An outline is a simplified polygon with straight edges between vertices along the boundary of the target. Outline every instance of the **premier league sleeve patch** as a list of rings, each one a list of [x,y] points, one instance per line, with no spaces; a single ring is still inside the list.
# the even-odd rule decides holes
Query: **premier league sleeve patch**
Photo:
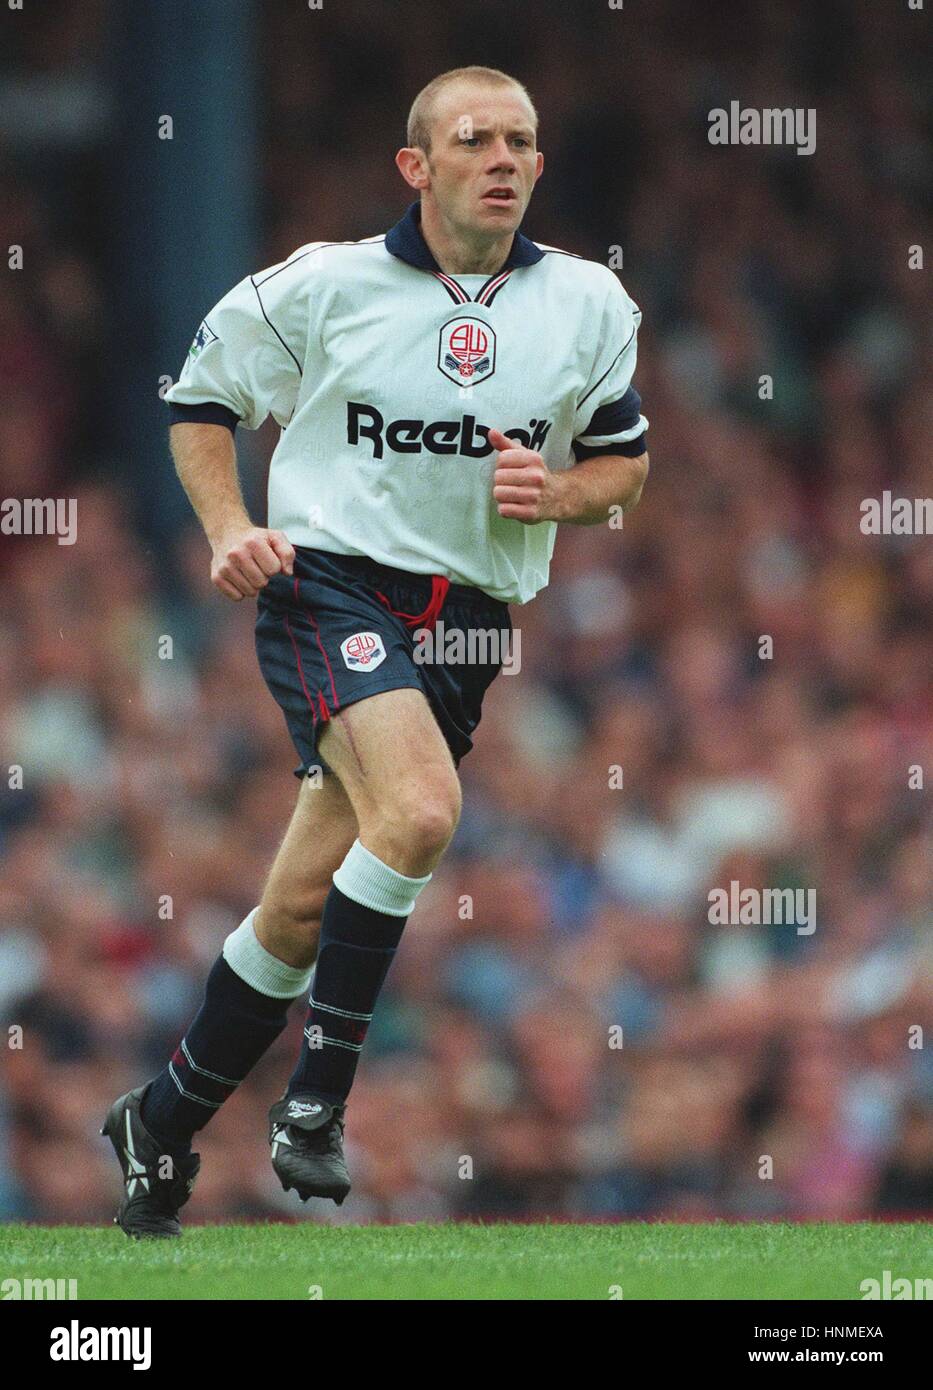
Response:
[[[375,669],[386,659],[386,651],[381,636],[372,632],[358,632],[341,643],[340,650],[346,666],[352,670],[367,672]]]
[[[438,367],[443,374],[460,386],[472,386],[492,375],[495,370],[496,350],[496,335],[491,325],[478,318],[460,316],[447,322],[440,331]]]
[[[193,362],[209,344],[217,340],[217,336],[211,329],[205,320],[200,326],[191,345],[188,355],[188,363]]]

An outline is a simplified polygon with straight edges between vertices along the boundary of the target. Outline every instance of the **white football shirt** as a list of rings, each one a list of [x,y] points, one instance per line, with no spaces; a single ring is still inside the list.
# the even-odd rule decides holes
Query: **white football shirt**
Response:
[[[308,244],[281,264],[244,279],[221,300],[200,326],[178,381],[167,393],[173,420],[205,420],[257,429],[270,414],[283,429],[269,469],[268,525],[284,531],[294,545],[369,558],[390,566],[474,586],[505,602],[525,603],[546,584],[557,526],[549,521],[532,526],[499,517],[491,491],[496,454],[485,435],[490,426],[540,452],[548,468],[559,471],[597,453],[642,453],[647,424],[632,384],[640,312],[609,268],[515,234],[509,258],[497,274],[448,276],[439,269],[420,231],[420,206],[415,203],[388,234],[356,242]]]

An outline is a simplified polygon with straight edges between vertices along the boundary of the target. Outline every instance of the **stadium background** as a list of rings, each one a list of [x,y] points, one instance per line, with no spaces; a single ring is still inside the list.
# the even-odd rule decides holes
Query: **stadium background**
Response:
[[[539,107],[546,168],[524,227],[534,237],[604,261],[621,246],[624,284],[645,312],[637,380],[651,424],[652,474],[641,506],[620,531],[564,528],[549,591],[521,612],[523,672],[495,687],[466,774],[463,825],[410,926],[377,1016],[351,1107],[348,1135],[355,1193],[332,1222],[463,1217],[831,1218],[931,1211],[931,1051],[908,1048],[908,1029],[930,1023],[930,793],[907,787],[911,764],[933,773],[930,627],[933,557],[928,537],[865,537],[858,528],[863,497],[929,491],[928,272],[908,269],[908,246],[929,242],[931,158],[924,127],[924,16],[896,3],[588,4],[247,3],[158,4],[65,0],[39,13],[4,12],[0,89],[2,244],[24,246],[25,268],[0,277],[0,497],[76,497],[78,544],[4,536],[0,542],[0,765],[24,768],[23,790],[0,783],[0,1019],[24,1029],[23,1049],[0,1048],[0,1216],[54,1222],[109,1221],[118,1179],[97,1129],[109,1099],[158,1069],[188,1021],[222,939],[252,905],[292,805],[294,753],[254,664],[251,608],[226,605],[208,586],[208,554],[168,463],[159,378],[176,375],[199,318],[228,285],[309,240],[372,236],[396,221],[409,199],[392,163],[412,95],[437,71],[478,60],[525,79]],[[287,1076],[301,1028],[298,1008],[289,1032],[207,1130],[191,1219],[306,1216],[275,1184],[265,1147],[265,1110]],[[709,146],[706,113],[731,102],[817,109],[817,152]],[[730,882],[816,889],[818,931],[709,926],[706,893]],[[238,439],[255,507],[274,435]],[[758,399],[760,374],[774,376],[774,400]],[[760,635],[774,637],[774,659],[758,659]],[[174,659],[158,659],[160,635],[173,636]],[[757,1176],[762,1154],[774,1156],[774,1180]],[[459,1156],[473,1156],[475,1178],[458,1178]]]

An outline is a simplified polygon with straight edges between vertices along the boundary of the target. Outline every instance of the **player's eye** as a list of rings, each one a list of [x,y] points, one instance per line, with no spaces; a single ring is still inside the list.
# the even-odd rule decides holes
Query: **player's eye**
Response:
[[[478,145],[480,142],[478,137],[475,136],[471,137],[465,137],[459,142],[464,145]]]

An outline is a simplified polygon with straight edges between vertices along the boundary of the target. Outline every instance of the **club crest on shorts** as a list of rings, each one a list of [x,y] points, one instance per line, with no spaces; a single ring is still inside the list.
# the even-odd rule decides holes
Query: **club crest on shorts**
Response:
[[[340,649],[346,666],[352,670],[369,671],[379,666],[386,657],[386,652],[381,636],[372,632],[359,632],[346,639],[341,645]]]
[[[493,328],[483,320],[472,317],[459,316],[447,322],[440,330],[438,364],[440,371],[459,386],[472,386],[491,376],[495,370],[496,348],[496,337]]]

